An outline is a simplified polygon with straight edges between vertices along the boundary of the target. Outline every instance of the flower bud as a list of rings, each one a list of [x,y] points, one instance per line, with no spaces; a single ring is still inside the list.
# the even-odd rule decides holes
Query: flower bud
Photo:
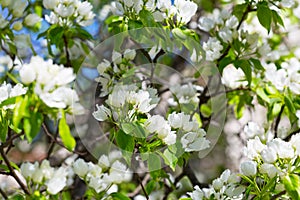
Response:
[[[15,1],[13,5],[13,10],[12,12],[13,16],[17,18],[22,16],[27,5],[26,1]]]
[[[136,51],[134,50],[126,49],[124,53],[124,58],[129,60],[133,60],[134,59],[136,55]]]
[[[242,174],[246,176],[254,176],[257,172],[257,163],[253,161],[246,161],[242,163],[241,164],[240,169]]]
[[[18,31],[22,29],[23,27],[22,23],[19,21],[15,22],[13,25],[13,29],[16,31]]]
[[[265,149],[261,152],[262,160],[266,163],[274,163],[277,159],[277,155],[276,151],[272,148],[269,147]]]
[[[80,159],[80,158],[76,160],[73,165],[74,172],[80,177],[84,177],[88,172],[89,168],[88,164],[82,159]]]
[[[24,24],[30,27],[34,26],[36,24],[41,21],[41,18],[36,14],[30,14],[26,16],[24,22]]]

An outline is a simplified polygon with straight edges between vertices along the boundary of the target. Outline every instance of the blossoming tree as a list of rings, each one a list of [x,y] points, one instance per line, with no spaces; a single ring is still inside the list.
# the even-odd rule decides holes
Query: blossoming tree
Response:
[[[0,193],[4,199],[168,199],[300,199],[300,51],[297,35],[298,31],[300,2],[295,0],[246,0],[242,1],[176,0],[118,0],[110,2],[71,0],[0,0],[0,180]],[[220,147],[229,161],[223,161],[223,171],[209,177],[200,167],[204,159],[212,169],[217,160],[212,152]],[[191,166],[197,160],[201,161],[196,170]]]

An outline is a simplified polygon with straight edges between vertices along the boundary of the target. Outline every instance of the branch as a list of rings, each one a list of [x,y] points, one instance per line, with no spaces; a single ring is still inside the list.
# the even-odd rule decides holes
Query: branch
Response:
[[[139,183],[145,196],[147,200],[149,200],[149,197],[145,189],[142,181],[138,174],[137,173],[138,181]]]
[[[276,119],[274,129],[274,138],[277,138],[278,136],[278,128],[281,118],[281,116],[284,110],[285,105],[283,105],[282,104],[281,109]]]
[[[4,199],[8,199],[8,197],[4,191],[0,188],[0,193],[3,197]]]
[[[15,172],[8,159],[5,153],[4,152],[2,147],[0,147],[0,153],[2,157],[10,172],[12,177],[15,179],[24,192],[28,195],[30,195],[30,193],[26,185],[23,183]]]
[[[286,192],[287,191],[283,191],[271,197],[270,200],[275,200],[279,197],[285,194]]]
[[[66,56],[66,65],[64,66],[68,67],[72,67],[72,66],[69,53],[68,48],[68,41],[66,36],[64,35],[66,34],[63,34],[63,38],[65,50]]]
[[[300,128],[296,130],[295,130],[292,132],[282,140],[286,141],[289,141],[293,135],[294,135],[300,132]]]
[[[44,131],[47,135],[48,136],[50,137],[53,142],[66,149],[67,149],[61,142],[57,140],[58,139],[54,137],[49,131],[46,125],[45,124],[44,122],[42,125]],[[74,151],[74,150],[70,152],[80,155],[82,155],[82,156],[86,154],[87,153],[84,153],[76,151]],[[69,149],[68,151],[70,151]]]

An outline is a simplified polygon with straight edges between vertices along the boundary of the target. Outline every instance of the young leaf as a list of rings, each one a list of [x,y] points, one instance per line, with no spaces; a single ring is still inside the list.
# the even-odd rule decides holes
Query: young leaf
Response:
[[[153,153],[151,153],[149,154],[148,163],[148,168],[150,172],[152,171],[159,170],[161,167],[161,162],[160,158],[157,154]]]
[[[0,112],[0,140],[1,142],[5,142],[6,140],[6,138],[8,130],[8,120],[6,118],[5,114],[2,112]]]
[[[283,181],[284,186],[288,194],[291,198],[292,199],[300,199],[300,180],[299,175],[294,174],[290,174],[290,175],[285,176],[282,181]]]
[[[249,62],[250,61],[244,60],[238,60],[234,62],[234,66],[237,68],[241,68],[243,71],[245,75],[248,82],[248,86],[250,86],[252,81],[252,71],[251,66]]]
[[[139,16],[140,14],[140,19],[144,26],[147,27],[155,27],[156,25],[156,23],[153,16],[151,12],[147,10],[142,10],[141,12],[140,10]]]
[[[122,194],[118,192],[116,192],[109,195],[115,200],[130,200],[130,198],[125,196],[125,195]]]
[[[132,136],[127,134],[122,130],[120,129],[116,134],[115,139],[116,137],[116,142],[118,146],[122,150],[122,154],[123,154],[126,161],[129,165],[131,162],[131,156],[135,146],[135,142],[133,137]]]
[[[62,115],[62,117],[59,122],[59,133],[63,143],[67,149],[71,151],[75,148],[76,144],[76,142],[72,135],[70,131],[70,129],[66,121],[65,111],[61,109],[60,111]]]
[[[257,5],[258,9],[257,7],[257,16],[260,23],[263,27],[267,29],[268,33],[270,32],[272,19],[272,12],[270,8],[268,6],[266,2],[262,2]]]

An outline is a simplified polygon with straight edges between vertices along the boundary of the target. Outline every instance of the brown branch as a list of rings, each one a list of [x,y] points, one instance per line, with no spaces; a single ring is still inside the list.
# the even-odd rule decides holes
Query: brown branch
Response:
[[[43,129],[47,136],[49,136],[53,142],[54,142],[63,148],[67,149],[61,142],[57,140],[58,139],[54,137],[49,131],[46,125],[45,124],[44,122],[42,125]],[[74,150],[70,152],[80,155],[82,155],[82,156],[86,154],[87,153],[84,153],[76,151],[74,151]]]
[[[55,144],[55,142],[51,137],[50,140],[51,138],[51,143],[47,152],[47,156],[46,159],[49,159],[52,152],[53,152]],[[55,140],[56,139],[58,135],[58,131],[57,131],[54,136]],[[49,135],[48,137],[50,137]]]
[[[10,172],[12,177],[15,179],[24,192],[28,195],[30,195],[30,192],[25,184],[23,183],[15,172],[8,159],[5,153],[4,152],[2,147],[0,147],[0,153],[5,163],[9,169]]]

